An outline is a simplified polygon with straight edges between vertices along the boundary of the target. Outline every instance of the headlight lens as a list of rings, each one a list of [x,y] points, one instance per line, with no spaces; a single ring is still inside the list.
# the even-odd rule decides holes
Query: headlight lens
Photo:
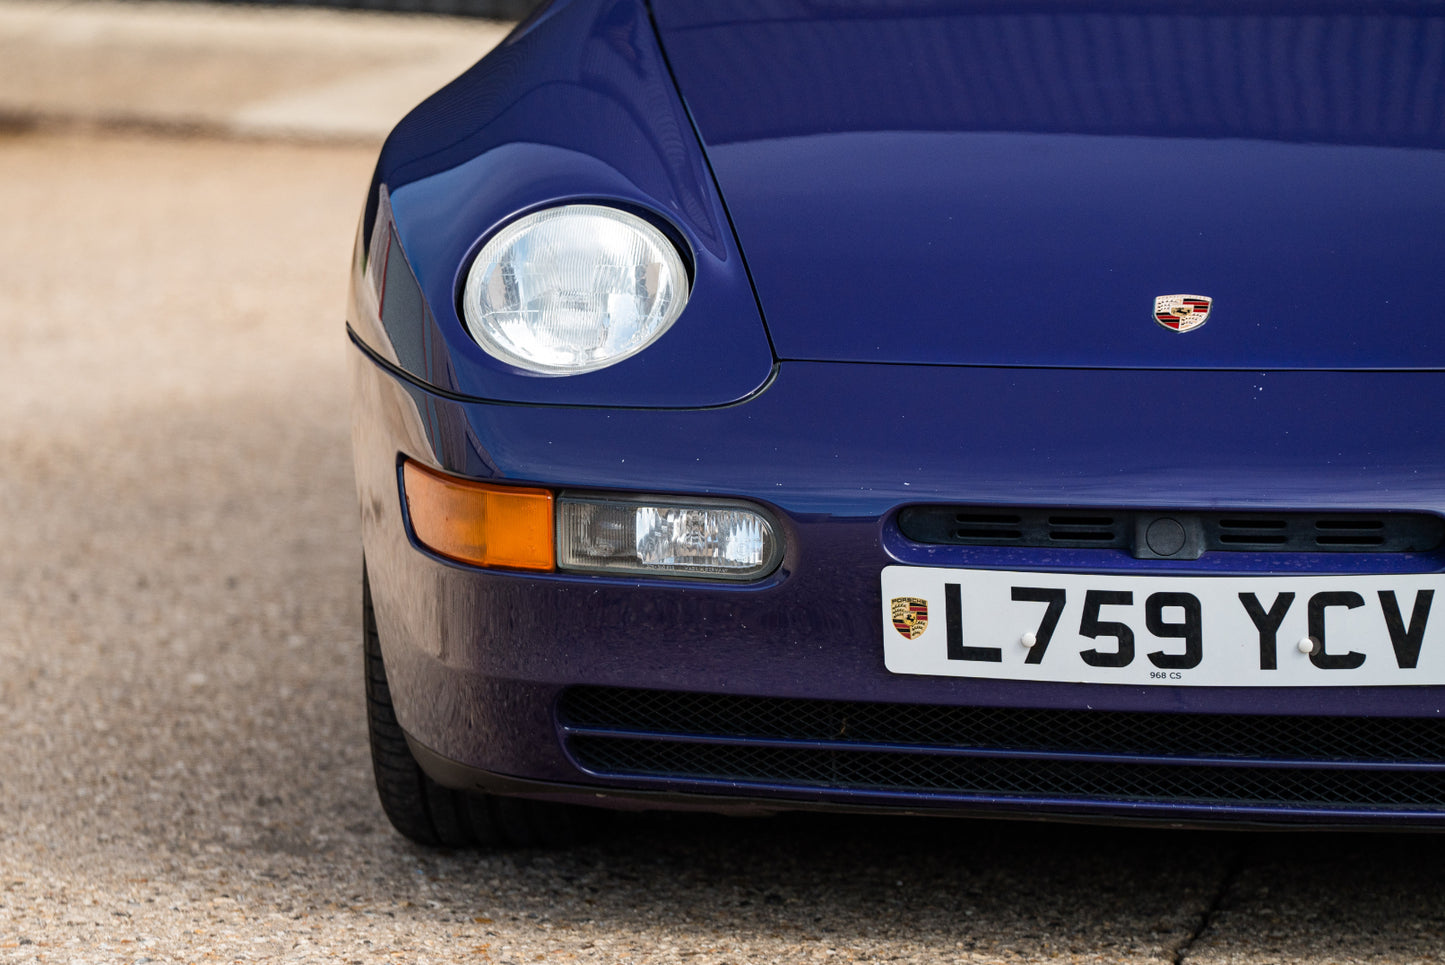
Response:
[[[781,538],[775,524],[757,508],[732,502],[704,500],[671,502],[648,496],[625,500],[563,494],[558,499],[558,568],[570,570],[746,580],[759,579],[778,567],[782,554]]]
[[[676,248],[655,226],[623,210],[579,203],[536,212],[509,224],[484,245],[469,270],[463,294],[463,315],[470,334],[485,351],[497,358],[530,371],[556,375],[586,372],[609,366],[638,352],[661,336],[682,312],[689,291],[685,265]]]

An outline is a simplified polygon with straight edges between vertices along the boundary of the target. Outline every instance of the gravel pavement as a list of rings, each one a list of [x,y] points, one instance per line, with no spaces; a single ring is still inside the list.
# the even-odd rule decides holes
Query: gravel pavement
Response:
[[[270,142],[216,120],[188,138],[132,121],[34,110],[0,132],[0,453],[0,962],[730,962],[1148,962],[1152,963],[1425,962],[1445,955],[1445,839],[1424,836],[1191,832],[899,818],[624,816],[602,843],[568,852],[446,852],[415,848],[388,828],[371,788],[360,680],[358,529],[349,461],[342,315],[349,248],[374,149],[323,141],[362,136],[311,128],[309,144]]]

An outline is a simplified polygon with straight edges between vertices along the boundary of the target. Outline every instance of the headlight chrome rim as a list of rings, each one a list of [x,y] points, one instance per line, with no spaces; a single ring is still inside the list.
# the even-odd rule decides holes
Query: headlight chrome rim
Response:
[[[570,203],[540,208],[510,220],[481,244],[467,271],[462,294],[462,322],[475,342],[490,356],[533,374],[563,376],[596,371],[617,364],[649,348],[669,330],[681,314],[691,294],[689,263],[678,243],[654,223],[622,207],[596,203]],[[599,233],[613,236],[597,244],[598,253],[606,252],[609,241],[614,250],[621,244],[617,232],[630,232],[642,249],[656,256],[654,261],[621,263],[600,260],[590,263],[572,253],[571,263],[564,256],[531,268],[537,277],[577,272],[590,265],[594,275],[632,276],[634,281],[654,267],[657,275],[656,310],[649,308],[632,336],[616,340],[611,325],[599,320],[591,333],[613,343],[591,353],[575,349],[584,358],[561,359],[555,346],[549,358],[544,338],[534,338],[531,345],[518,336],[548,328],[520,319],[527,314],[540,315],[538,310],[525,308],[526,301],[513,311],[498,312],[488,294],[520,292],[526,281],[514,266],[504,267],[505,258],[532,237],[551,228],[555,233],[562,218],[589,225]],[[626,310],[627,292],[607,293],[609,309],[615,296]],[[544,286],[532,293],[533,300],[556,292]],[[562,239],[562,244],[580,245],[576,239]],[[554,315],[566,315],[566,306],[554,310]],[[585,318],[587,313],[574,311],[573,316]],[[543,248],[544,257],[556,254]]]

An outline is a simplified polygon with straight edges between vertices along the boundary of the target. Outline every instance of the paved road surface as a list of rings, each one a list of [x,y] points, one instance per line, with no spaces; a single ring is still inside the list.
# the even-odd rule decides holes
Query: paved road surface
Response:
[[[294,8],[168,3],[145,0],[0,0],[0,116],[80,126],[264,136],[320,141],[351,140],[377,143],[407,109],[462,71],[505,36],[511,25],[487,21]]]
[[[88,132],[0,127],[0,755],[0,962],[681,962],[703,964],[758,962],[1426,962],[1445,954],[1445,840],[1428,836],[1200,833],[905,819],[632,817],[599,844],[567,853],[445,853],[414,848],[389,830],[371,791],[360,688],[358,535],[348,455],[342,323],[345,270],[372,149],[117,133],[103,122]]]

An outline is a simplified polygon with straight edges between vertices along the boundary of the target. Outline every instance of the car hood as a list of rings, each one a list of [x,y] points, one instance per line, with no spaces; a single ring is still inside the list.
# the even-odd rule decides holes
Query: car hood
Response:
[[[734,223],[777,354],[784,359],[1006,366],[1279,369],[1380,369],[1445,367],[1445,326],[1437,325],[1445,238],[1445,18],[1404,8],[1362,15],[1337,5],[1215,4],[1188,16],[1143,5],[1029,4],[1027,13],[1005,13],[1003,5],[897,2],[869,7],[849,0],[657,0],[653,6],[662,42]],[[1183,334],[1156,322],[1156,298],[1175,294],[1213,299],[1205,323]]]

